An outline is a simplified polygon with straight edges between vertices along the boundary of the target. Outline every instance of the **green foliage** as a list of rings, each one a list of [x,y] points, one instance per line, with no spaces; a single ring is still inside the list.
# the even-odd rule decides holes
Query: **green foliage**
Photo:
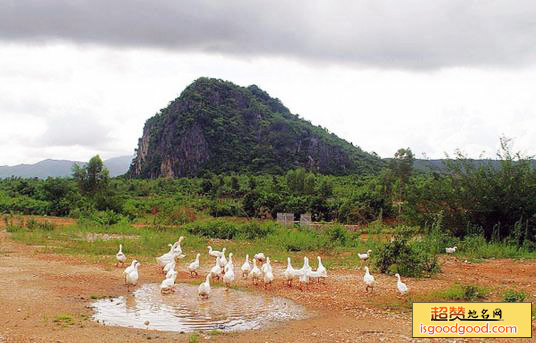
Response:
[[[262,238],[273,232],[278,225],[273,223],[263,223],[255,221],[250,221],[243,223],[235,223],[219,219],[212,219],[210,220],[193,222],[184,226],[185,229],[190,233],[196,235],[210,238],[227,239],[235,239],[239,238],[252,240],[253,239]]]
[[[244,174],[283,174],[288,170],[301,167],[317,171],[325,174],[346,175],[351,173],[370,174],[380,169],[385,164],[378,157],[365,152],[324,129],[314,125],[289,111],[278,99],[271,98],[268,94],[256,86],[240,87],[230,82],[214,79],[200,78],[187,87],[179,97],[146,122],[144,129],[147,152],[145,160],[135,160],[129,172],[129,176],[149,178],[164,176],[161,169],[162,161],[172,160],[169,167],[176,176],[198,176],[207,171],[217,174],[234,172]],[[248,190],[255,190],[254,184],[248,184]],[[302,183],[299,187],[301,193],[304,189]]]
[[[451,301],[461,300],[466,301],[473,301],[485,299],[489,294],[488,289],[482,287],[477,285],[463,285],[457,284],[444,291],[438,291],[434,293],[435,297],[444,300],[443,299]]]
[[[85,195],[94,196],[101,192],[105,191],[108,185],[109,179],[109,174],[98,154],[90,159],[87,165],[82,167],[76,163],[73,167],[73,177],[77,182],[80,189],[81,193]]]
[[[510,140],[501,138],[501,150],[497,153],[498,161],[482,161],[478,163],[458,153],[455,159],[447,160],[445,175],[420,176],[412,180],[408,190],[404,210],[405,218],[421,226],[431,221],[435,214],[443,211],[445,228],[454,235],[460,237],[470,234],[475,230],[480,231],[488,241],[498,241],[507,240],[520,247],[526,242],[536,242],[536,201],[533,195],[536,191],[536,169],[530,158],[517,153],[513,153]]]
[[[345,246],[349,243],[350,239],[350,235],[348,231],[344,226],[338,225],[333,225],[328,228],[325,232],[325,234],[327,237],[328,242],[330,246]]]
[[[510,289],[503,293],[503,301],[506,302],[521,302],[525,301],[526,295],[524,291],[517,291],[513,289]]]
[[[105,211],[93,211],[88,213],[84,213],[80,219],[84,222],[84,220],[107,226],[116,224],[122,222],[128,221],[122,215],[115,212],[111,210],[107,210]]]
[[[291,229],[280,229],[270,235],[266,238],[267,243],[282,247],[284,249],[289,252],[296,252],[303,251],[318,250],[324,247],[323,243],[326,241],[320,238],[318,233],[309,230]]]
[[[439,272],[439,266],[436,255],[428,244],[422,241],[408,242],[408,237],[412,236],[408,232],[411,228],[402,227],[403,233],[396,235],[392,241],[381,248],[375,260],[376,267],[383,273],[391,272],[392,273],[398,273],[403,276],[420,277],[418,276],[428,275]]]
[[[214,217],[235,216],[241,216],[245,213],[241,203],[237,201],[230,200],[224,199],[219,200],[215,200],[210,202],[209,209],[209,214]]]

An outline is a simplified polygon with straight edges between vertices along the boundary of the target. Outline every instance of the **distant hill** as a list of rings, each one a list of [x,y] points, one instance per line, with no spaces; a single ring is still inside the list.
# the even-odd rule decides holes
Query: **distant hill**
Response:
[[[414,162],[414,169],[418,171],[425,172],[434,172],[441,173],[447,170],[445,163],[447,162],[447,159],[416,159]],[[487,159],[470,159],[471,163],[476,167],[483,165],[491,164],[495,169],[500,167],[501,161],[497,160]],[[536,160],[531,160],[531,166],[536,167]],[[388,163],[391,159],[390,158],[389,159],[385,159]]]
[[[67,177],[72,175],[72,167],[74,163],[78,163],[83,166],[86,163],[76,161],[47,159],[33,164],[23,164],[12,166],[0,166],[0,178],[5,178],[13,176],[18,177],[28,178]],[[132,160],[132,156],[120,156],[103,161],[110,173],[110,176],[118,176],[126,173]]]
[[[146,122],[138,147],[136,156],[129,171],[128,176],[143,178],[198,176],[206,171],[217,173],[283,173],[290,169],[301,167],[324,174],[340,175],[357,174],[375,174],[385,164],[378,156],[366,152],[323,128],[316,126],[294,114],[278,100],[255,85],[243,87],[218,79],[200,78],[187,87],[180,96]]]

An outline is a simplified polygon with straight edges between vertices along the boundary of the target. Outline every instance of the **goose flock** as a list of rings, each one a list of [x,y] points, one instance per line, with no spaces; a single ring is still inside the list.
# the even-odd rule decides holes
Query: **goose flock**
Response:
[[[228,291],[236,280],[232,252],[225,256],[226,248],[219,251],[213,250],[212,246],[208,246],[208,257],[215,258],[214,263],[205,277],[205,281],[198,286],[198,295],[205,299],[209,298],[211,291],[211,282],[222,282]],[[325,283],[328,276],[327,270],[322,263],[321,257],[317,256],[318,261],[316,271],[309,264],[309,258],[305,256],[303,266],[299,269],[295,269],[292,265],[291,258],[287,257],[287,266],[280,276],[289,288],[293,286],[293,282],[297,282],[302,292],[311,282]],[[275,279],[270,258],[262,253],[254,254],[252,261],[247,254],[245,260],[240,269],[240,277],[244,280],[250,280],[254,286],[262,282],[264,289],[271,287]],[[178,274],[177,267],[179,260],[185,257],[182,251],[181,244],[185,237],[181,236],[178,241],[173,244],[168,244],[169,251],[156,259],[157,263],[165,277],[160,286],[161,294],[175,293],[175,282]],[[139,269],[140,264],[137,260],[133,260],[130,266],[126,268],[123,273],[128,293],[131,286],[136,286],[139,276]],[[363,280],[366,293],[374,291],[375,279],[366,265]],[[199,276],[201,254],[197,252],[195,260],[188,264],[187,268],[191,277]],[[397,279],[396,287],[401,297],[409,292],[408,286],[402,282],[399,274],[394,275]],[[123,247],[121,243],[116,256],[117,266],[121,263],[122,267],[128,257],[122,252]],[[366,262],[373,251],[369,250],[365,253],[357,253],[362,263]],[[454,253],[457,247],[447,249],[447,253]]]

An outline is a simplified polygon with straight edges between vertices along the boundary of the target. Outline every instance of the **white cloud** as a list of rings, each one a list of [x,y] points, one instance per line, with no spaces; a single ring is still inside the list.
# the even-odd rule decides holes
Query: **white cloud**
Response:
[[[448,68],[431,72],[400,71],[375,68],[354,68],[344,64],[330,67],[308,64],[281,57],[269,57],[244,59],[204,53],[180,53],[171,51],[81,46],[60,43],[41,45],[2,44],[0,64],[0,114],[2,121],[0,128],[0,165],[33,162],[46,158],[85,160],[98,152],[104,158],[133,153],[145,121],[179,95],[188,84],[202,75],[230,80],[240,85],[256,84],[278,98],[294,112],[369,151],[374,151],[384,157],[390,157],[400,147],[411,147],[418,157],[423,153],[438,158],[460,147],[476,158],[484,149],[492,156],[498,145],[499,136],[503,134],[516,139],[516,147],[532,154],[536,153],[536,102],[532,93],[536,82],[536,69]]]

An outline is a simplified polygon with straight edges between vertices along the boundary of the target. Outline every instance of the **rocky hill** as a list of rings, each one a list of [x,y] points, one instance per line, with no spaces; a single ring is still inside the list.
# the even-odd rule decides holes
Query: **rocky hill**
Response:
[[[149,178],[164,177],[185,177],[196,176],[206,171],[217,173],[237,172],[242,173],[282,173],[290,169],[302,167],[325,174],[344,175],[355,173],[368,174],[378,171],[385,163],[378,157],[368,153],[327,131],[293,114],[277,99],[271,97],[257,86],[241,87],[229,82],[216,79],[200,78],[187,87],[179,97],[146,122],[134,159],[127,174],[131,177]]]

